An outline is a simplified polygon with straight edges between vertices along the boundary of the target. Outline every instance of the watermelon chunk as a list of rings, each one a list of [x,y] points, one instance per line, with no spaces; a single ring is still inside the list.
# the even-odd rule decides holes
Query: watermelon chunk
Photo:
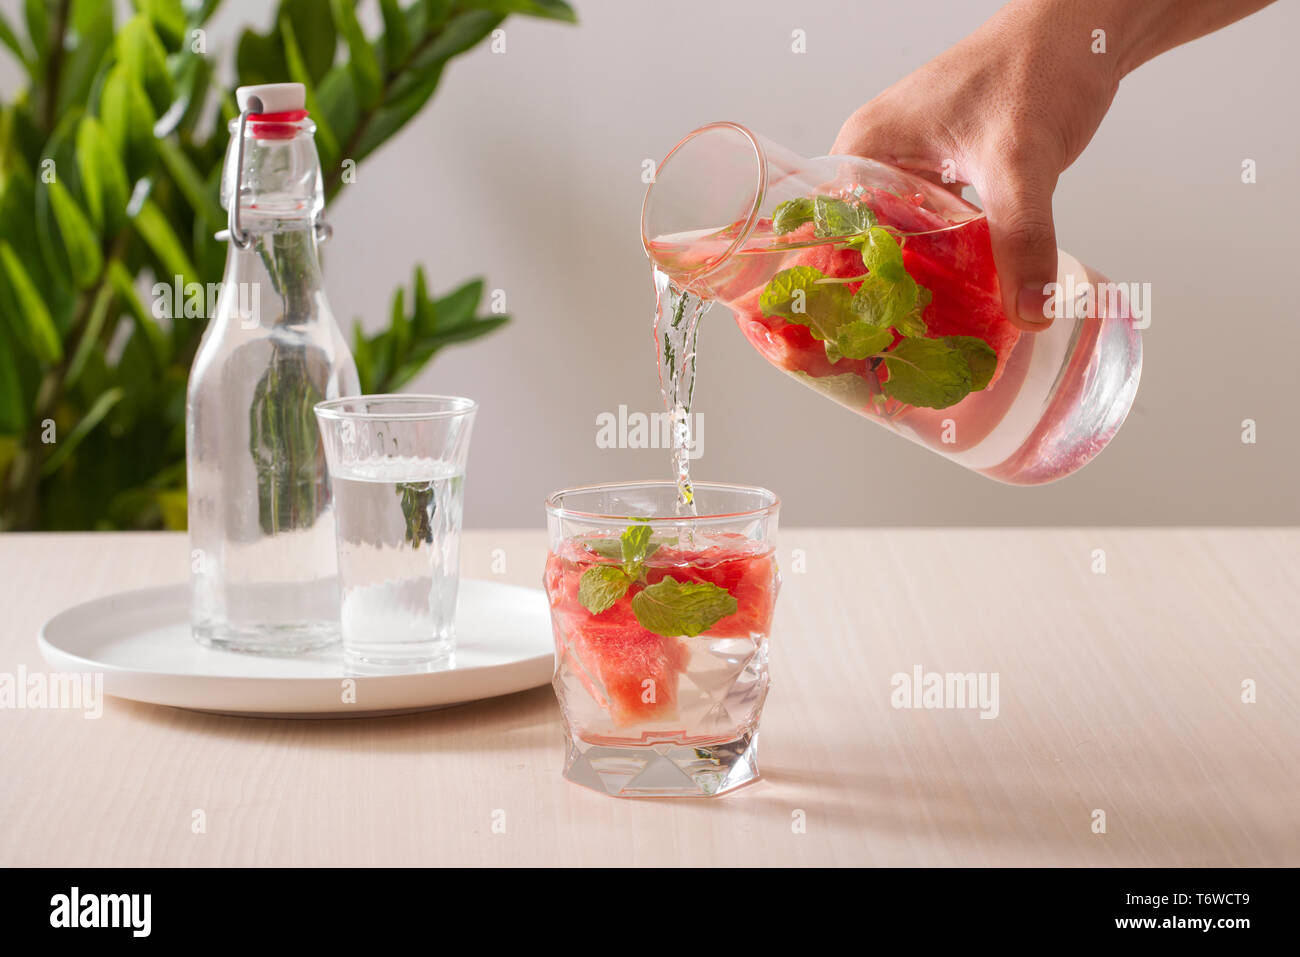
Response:
[[[1007,361],[1022,333],[1006,318],[996,291],[983,290],[964,281],[959,275],[919,253],[910,240],[903,245],[904,266],[916,282],[930,289],[933,299],[922,315],[931,338],[952,335],[974,336],[983,340],[993,348],[998,358],[998,365],[990,385],[997,382],[1005,369]]]
[[[709,582],[728,591],[737,601],[738,607],[736,612],[719,620],[706,633],[714,637],[746,637],[769,632],[779,580],[776,574],[775,560],[771,552],[759,554],[746,553],[742,544],[739,549],[718,545],[692,550],[664,547],[654,554],[646,570],[647,583],[653,584],[668,576],[680,581]],[[742,543],[748,541],[737,536]]]
[[[600,561],[577,540],[565,542],[548,558],[544,578],[562,668],[576,676],[594,703],[620,728],[673,719],[676,715],[679,679],[689,666],[691,650],[684,638],[658,635],[642,627],[633,610],[632,599],[639,591],[670,576],[679,581],[710,582],[728,590],[737,601],[737,611],[715,623],[703,636],[707,638],[730,638],[766,634],[770,626],[778,583],[772,550],[760,551],[744,536],[733,536],[737,543],[711,544],[694,550],[663,545],[652,554],[645,567],[644,582],[638,581],[614,605],[594,615],[579,602],[578,593],[581,575]]]
[[[577,600],[581,574],[595,563],[570,561],[553,553],[548,559],[544,579],[551,606],[558,654],[571,656],[575,666],[571,670],[577,674],[594,701],[607,712],[613,725],[621,727],[667,718],[676,714],[678,679],[690,656],[679,638],[661,636],[643,629],[636,619],[631,606],[631,591],[609,608],[594,616]],[[582,552],[581,545],[567,542],[564,550],[573,557]]]
[[[807,326],[790,322],[779,316],[764,316],[759,305],[760,296],[769,277],[765,276],[760,284],[735,301],[729,304],[742,332],[754,347],[777,367],[789,371],[798,371],[817,378],[848,373],[866,375],[868,361],[842,358],[833,363],[827,359],[824,342],[815,338]],[[862,275],[865,271],[861,256],[857,251],[822,244],[801,249],[782,267],[810,266],[829,276]],[[800,242],[813,240],[813,223],[808,223],[782,237],[785,242]],[[849,284],[849,289],[855,289],[857,284]]]
[[[591,681],[588,689],[596,700],[604,704],[614,725],[625,726],[672,717],[676,714],[678,680],[690,655],[679,638],[659,636],[642,628],[633,614],[630,593],[601,614],[572,619],[567,642],[582,668],[578,671]]]
[[[890,226],[905,234],[920,234],[907,236],[905,247],[934,262],[941,263],[969,284],[999,297],[999,288],[994,265],[987,221],[981,218],[956,228],[941,216],[909,200],[879,189],[872,189],[866,200],[877,213],[881,225]]]
[[[1003,315],[987,222],[980,218],[955,229],[945,219],[905,198],[879,190],[870,190],[867,199],[882,224],[907,234],[902,243],[904,266],[915,281],[929,290],[933,298],[923,314],[931,338],[958,335],[979,337],[993,348],[999,360],[990,387],[1001,375],[1021,333]],[[872,372],[867,360],[841,359],[831,363],[826,357],[824,343],[816,339],[807,327],[776,316],[764,316],[758,303],[768,278],[729,304],[744,335],[761,354],[779,368],[817,378],[850,374],[885,382],[888,370],[882,365]],[[862,256],[855,250],[827,243],[800,249],[781,263],[783,268],[810,266],[836,279],[864,274]],[[809,222],[781,238],[790,243],[814,241],[814,225]],[[856,291],[859,283],[847,283],[848,290]]]

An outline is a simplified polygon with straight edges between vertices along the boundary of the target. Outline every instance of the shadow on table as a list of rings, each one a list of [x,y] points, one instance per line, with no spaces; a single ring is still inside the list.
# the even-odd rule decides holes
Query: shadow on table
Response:
[[[562,735],[558,709],[553,690],[547,686],[513,694],[442,708],[395,714],[360,715],[343,718],[283,718],[217,714],[115,699],[111,707],[132,719],[190,734],[245,740],[252,738],[310,748],[360,749],[381,752],[516,751],[532,742],[558,746]]]
[[[921,781],[904,775],[839,769],[823,774],[763,765],[763,780],[735,795],[761,816],[782,815],[788,822],[794,809],[802,809],[811,827],[834,825],[843,834],[861,835],[864,848],[879,842],[882,858],[898,857],[900,844],[942,849],[949,864],[964,866],[988,861],[990,848],[998,848],[1000,860],[1021,860],[1039,865],[1107,865],[1225,866],[1243,863],[1228,852],[1232,841],[1205,840],[1206,808],[1215,799],[1198,768],[1188,767],[1180,780],[1169,783],[1166,800],[1109,800],[1112,821],[1109,833],[1100,837],[1091,831],[1091,810],[1099,801],[1089,801],[1065,782],[1068,793],[1046,794],[1035,774],[968,779],[953,768],[948,776]],[[1295,845],[1294,832],[1288,822],[1253,819],[1246,838],[1258,841],[1263,831],[1265,847]],[[1243,827],[1236,814],[1218,819],[1216,829],[1227,832]],[[1160,853],[1152,855],[1153,834]]]

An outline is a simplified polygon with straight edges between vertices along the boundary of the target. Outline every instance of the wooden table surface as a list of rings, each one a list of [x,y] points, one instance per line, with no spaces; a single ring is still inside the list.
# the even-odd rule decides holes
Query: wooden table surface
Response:
[[[587,791],[561,778],[561,725],[550,687],[422,715],[343,720],[277,720],[215,716],[109,698],[99,721],[66,710],[0,710],[0,865],[1298,865],[1300,855],[1300,530],[783,530],[778,543],[784,578],[772,639],[773,688],[762,723],[761,782],[717,800],[620,800]],[[41,622],[71,604],[118,590],[185,579],[187,546],[180,535],[9,535],[0,535],[0,674],[44,669],[35,641]],[[893,675],[925,672],[997,673],[999,713],[987,720],[974,710],[893,708]],[[544,553],[543,533],[480,531],[465,535],[462,574],[491,578],[493,558],[506,560],[501,580],[537,585]],[[1255,702],[1243,701],[1243,682],[1253,682]],[[195,811],[202,811],[206,830],[194,833]]]

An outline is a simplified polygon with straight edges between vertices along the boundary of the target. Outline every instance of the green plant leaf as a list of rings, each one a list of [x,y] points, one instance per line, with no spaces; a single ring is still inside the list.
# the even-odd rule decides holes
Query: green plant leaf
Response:
[[[646,630],[665,637],[687,636],[692,637],[705,632],[724,617],[735,613],[738,608],[737,600],[725,589],[710,582],[680,582],[668,575],[657,583],[648,586],[633,596],[632,606],[635,617]]]
[[[22,66],[30,72],[32,65],[28,52],[23,46],[13,28],[1,11],[0,13],[0,42],[9,49]]]
[[[40,290],[47,309],[52,315],[66,311],[70,314],[75,294],[69,278],[52,272],[41,249],[41,241],[33,212],[38,207],[36,184],[24,168],[13,168],[4,180],[0,204],[0,240],[8,241],[34,287]],[[23,336],[19,330],[16,335]]]
[[[63,182],[56,178],[48,187],[50,201],[71,269],[74,282],[80,289],[86,289],[98,279],[103,263],[98,238],[89,220]]]
[[[896,331],[906,337],[923,337],[928,335],[928,326],[923,317],[923,313],[932,300],[932,294],[928,288],[917,285],[917,294],[913,308],[909,313],[896,319],[892,324]]]
[[[168,123],[162,131],[156,130],[156,135],[168,135],[174,133],[190,138],[198,125],[208,101],[208,92],[212,87],[213,66],[205,56],[185,56],[185,64],[175,83],[175,98],[168,112]],[[209,139],[208,146],[210,151],[214,140]]]
[[[153,128],[155,117],[148,97],[127,66],[119,63],[111,69],[102,87],[99,106],[99,115],[114,147],[124,159],[129,179],[133,181],[146,173],[152,163],[155,147]]]
[[[113,261],[108,270],[109,284],[118,299],[126,309],[147,347],[145,356],[155,374],[161,372],[169,360],[166,338],[157,322],[140,301],[131,275],[119,261]]]
[[[98,341],[108,317],[113,300],[114,291],[111,285],[105,284],[100,286],[75,351],[68,365],[64,380],[64,388],[70,390],[76,386],[92,354],[98,345]],[[112,264],[120,268],[120,264]]]
[[[47,135],[39,126],[29,99],[25,98],[11,103],[3,110],[4,154],[4,167],[7,174],[11,174],[20,168],[29,178],[37,165],[46,145]]]
[[[335,61],[339,39],[335,22],[324,7],[322,0],[282,0],[276,20],[279,25],[286,16],[290,21],[312,84],[318,84],[330,70]]]
[[[426,99],[425,89],[431,90],[429,80],[435,86],[442,69],[450,59],[471,49],[487,37],[504,19],[504,14],[489,9],[472,9],[456,13],[436,30],[432,31],[403,71],[394,77],[387,103],[393,107],[408,107],[414,102],[422,103],[421,96]]]
[[[149,18],[160,38],[173,50],[178,48],[186,36],[186,14],[181,0],[134,0],[135,7]]]
[[[307,75],[313,85],[320,83],[334,62],[338,39],[333,19],[324,8],[323,0],[283,0],[278,6],[273,29],[264,35],[247,28],[241,35],[236,54],[236,64],[240,85],[283,82],[289,71],[283,43],[282,24],[286,18],[291,22],[294,35]]]
[[[648,524],[635,524],[627,527],[620,537],[620,556],[625,569],[631,575],[648,557],[653,530]]]
[[[62,358],[63,352],[62,343],[52,318],[40,293],[33,283],[21,261],[7,241],[0,241],[0,266],[8,282],[10,290],[19,307],[19,317],[23,323],[21,336],[29,349],[43,362],[55,362]]]
[[[349,140],[358,126],[361,116],[350,70],[345,66],[339,66],[332,70],[322,81],[315,94],[319,109],[319,117],[324,119],[336,141],[342,143]],[[327,200],[333,196],[342,182],[337,170],[339,146],[336,150],[331,162],[327,164],[322,159],[322,170],[327,186]]]
[[[398,0],[379,0],[384,24],[384,39],[385,59],[389,69],[394,69],[404,61],[411,49],[411,37],[407,19],[399,5]]]
[[[374,393],[378,391],[374,386],[373,368],[374,362],[373,350],[370,341],[366,338],[361,322],[356,319],[353,326],[353,337],[352,350],[355,366],[356,364],[362,394]]]
[[[65,49],[56,105],[56,110],[60,116],[75,108],[85,106],[95,80],[108,58],[107,54],[113,45],[114,31],[113,0],[72,0],[69,18],[70,29],[64,39]]]
[[[253,85],[281,81],[288,72],[278,30],[264,36],[249,28],[243,31],[237,44],[236,67],[239,85]]]
[[[182,277],[182,285],[193,280],[197,273],[184,247],[175,233],[165,214],[153,200],[146,200],[132,218],[133,227],[158,259],[166,271],[164,276],[158,277],[163,281],[171,281],[176,274]]]
[[[389,95],[369,119],[352,158],[359,162],[399,130],[424,107],[438,85],[443,68],[451,58],[465,52],[489,35],[502,20],[504,15],[482,9],[466,11],[453,16],[431,42],[427,44],[393,83]]]
[[[394,349],[404,353],[409,345],[411,339],[412,323],[406,316],[404,305],[404,290],[400,288],[396,291],[390,314],[390,322],[389,333],[394,341]]]
[[[764,316],[780,315],[785,316],[806,306],[807,297],[814,288],[814,283],[825,276],[820,270],[810,266],[796,266],[779,271],[765,286],[760,296],[759,306]],[[798,293],[803,293],[803,300],[799,299]]]
[[[156,148],[163,165],[193,211],[211,224],[221,224],[226,218],[217,193],[208,187],[180,145],[169,139],[158,139],[156,143]]]
[[[27,425],[28,405],[19,367],[21,357],[10,334],[6,321],[0,319],[0,435],[13,435],[22,431]],[[5,471],[5,458],[0,455],[0,475]]]
[[[314,82],[297,41],[297,36],[291,20],[286,16],[281,19],[280,28],[288,74],[293,81],[303,84],[305,93],[305,107],[313,117],[317,127],[315,133],[322,169],[327,168],[337,162],[339,145],[330,125],[317,100]]]
[[[114,388],[103,393],[81,418],[68,436],[60,439],[55,445],[55,450],[42,465],[41,474],[46,477],[57,471],[89,433],[106,417],[111,409],[126,395],[122,388]]]
[[[343,37],[350,52],[350,68],[358,100],[363,107],[370,108],[377,104],[382,94],[382,82],[379,65],[373,49],[364,34],[356,15],[354,4],[348,0],[331,0],[331,9],[337,30]]]
[[[95,117],[83,116],[79,122],[76,140],[76,153],[81,186],[92,222],[103,235],[112,236],[125,220],[125,210],[129,195],[129,188],[123,163],[102,123]]]
[[[570,5],[562,0],[479,0],[478,5],[505,14],[514,13],[571,23],[577,23],[576,14]]]
[[[834,340],[840,327],[857,319],[852,307],[853,296],[842,283],[820,283],[826,277],[819,269],[807,266],[795,266],[778,272],[766,285],[758,302],[764,316],[780,316],[791,322],[807,326],[814,337],[820,340]]]
[[[599,565],[587,569],[579,579],[578,600],[593,615],[601,613],[614,605],[627,591],[632,582],[621,567],[610,565]]]
[[[47,7],[44,0],[24,0],[24,14],[29,38],[34,48],[36,63],[43,65],[48,55],[50,42],[50,30]]]
[[[69,251],[62,240],[51,198],[51,184],[57,180],[67,186],[67,181],[76,179],[75,138],[81,113],[79,109],[62,116],[45,145],[38,166],[40,173],[35,185],[34,224],[37,247],[57,285],[66,287],[73,295],[63,298],[62,304],[56,304],[48,293],[46,298],[57,327],[62,331],[66,328],[66,321],[71,319],[76,281]]]
[[[993,376],[997,366],[997,354],[989,344],[980,338],[971,336],[945,336],[941,341],[961,354],[970,367],[972,380],[971,391],[980,391],[987,387]]]
[[[419,348],[427,348],[434,351],[450,344],[464,342],[483,336],[506,324],[510,317],[505,315],[497,315],[488,317],[477,318],[472,321],[457,328],[439,332],[424,339]]]
[[[187,138],[191,136],[206,104],[206,99],[212,76],[212,66],[205,56],[189,52],[188,48],[176,57],[178,64],[174,71],[173,100],[166,112],[155,122],[154,131],[156,138],[161,138],[177,134]]]
[[[417,265],[414,270],[413,289],[413,325],[421,336],[433,335],[437,327],[438,317],[436,305],[428,293],[426,278],[423,266]]]
[[[411,78],[400,99],[389,99],[371,114],[363,132],[357,140],[354,155],[347,157],[359,163],[380,147],[424,108],[442,76],[443,62],[436,62],[417,73],[403,74]]]
[[[864,321],[880,327],[898,326],[907,317],[914,313],[920,289],[911,276],[904,273],[900,280],[891,280],[872,272],[853,295],[851,306],[854,312]]]
[[[475,313],[485,284],[481,278],[469,281],[436,301],[430,297],[423,268],[418,266],[414,269],[410,316],[406,310],[407,299],[403,291],[394,297],[388,329],[369,339],[364,336],[359,321],[354,327],[354,355],[365,392],[395,391],[416,377],[439,350],[448,345],[472,340],[493,331],[508,322],[511,317],[504,315],[476,317]]]
[[[867,230],[861,246],[861,254],[864,266],[873,273],[890,281],[898,281],[906,274],[903,259],[901,246],[889,231],[881,227],[875,226]]]
[[[467,325],[473,321],[484,289],[484,282],[481,278],[470,281],[431,304],[430,315],[434,318],[428,327],[420,329],[421,334],[426,336],[454,331]]]
[[[875,223],[875,215],[867,205],[828,196],[818,196],[814,198],[813,218],[815,235],[819,237],[832,237],[856,235],[865,231]]]
[[[812,220],[814,212],[813,199],[806,197],[798,197],[779,204],[774,210],[772,218],[774,232],[779,235],[783,235],[800,227]]]
[[[972,376],[970,367],[961,352],[938,340],[919,338],[904,338],[883,358],[890,375],[881,386],[886,395],[912,406],[940,409],[951,406],[965,397],[972,389]]]
[[[827,359],[833,362],[840,358],[863,359],[876,354],[887,348],[893,341],[893,333],[888,327],[882,328],[861,320],[858,320],[839,326],[835,340],[826,342]]]
[[[137,14],[124,24],[116,36],[115,47],[119,64],[124,65],[145,92],[155,115],[164,113],[171,103],[173,92],[171,78],[167,68],[165,48],[155,32],[149,17],[144,14]]]

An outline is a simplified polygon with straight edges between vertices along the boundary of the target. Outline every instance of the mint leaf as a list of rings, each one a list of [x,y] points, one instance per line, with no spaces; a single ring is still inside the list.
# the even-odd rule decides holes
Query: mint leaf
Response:
[[[599,614],[611,607],[625,594],[631,584],[631,579],[620,567],[609,565],[601,565],[587,569],[582,575],[579,581],[578,597],[581,604],[592,614]]]
[[[851,305],[857,316],[872,325],[883,327],[897,326],[906,322],[916,309],[920,288],[908,274],[903,272],[900,279],[892,280],[874,270],[862,283],[854,295]]]
[[[759,304],[764,316],[779,316],[791,322],[809,327],[815,338],[822,340],[833,340],[840,326],[855,319],[852,306],[852,295],[842,283],[817,284],[817,280],[825,278],[820,270],[807,266],[796,266],[779,272],[769,281],[760,297]]]
[[[651,526],[644,524],[630,526],[624,531],[620,539],[621,549],[621,556],[625,570],[644,561],[648,554],[649,543],[653,533]]]
[[[893,334],[890,328],[876,326],[864,320],[859,319],[841,326],[834,342],[826,341],[826,353],[829,361],[834,362],[843,357],[854,359],[864,359],[885,349],[893,342]]]
[[[928,335],[928,327],[923,317],[924,310],[928,307],[932,299],[932,295],[928,288],[918,285],[916,302],[911,312],[893,323],[895,330],[905,337],[923,337]]]
[[[864,265],[869,271],[892,281],[897,281],[907,274],[904,267],[901,246],[889,231],[880,227],[872,227],[867,232],[861,247],[861,252]]]
[[[904,266],[901,246],[887,230],[875,226],[865,234],[861,250],[863,261],[870,274],[856,292],[853,307],[862,318],[875,325],[889,325],[905,337],[923,337],[929,333],[922,314],[932,300],[930,291],[916,283]]]
[[[971,391],[980,391],[987,387],[996,369],[997,363],[997,354],[989,344],[980,338],[971,336],[945,336],[941,341],[961,353],[967,362],[971,372]]]
[[[620,540],[611,538],[599,537],[591,537],[583,540],[583,545],[587,550],[605,558],[621,562],[622,554],[622,546]]]
[[[845,200],[828,196],[817,196],[813,202],[814,235],[820,238],[847,236],[862,233],[874,225],[876,220],[873,211],[865,205],[851,203]]]
[[[801,197],[782,202],[774,209],[772,217],[773,225],[773,232],[780,235],[790,232],[802,226],[813,219],[814,211],[813,199]]]
[[[633,596],[632,606],[635,617],[646,630],[665,637],[684,636],[692,637],[706,631],[723,618],[738,611],[738,602],[725,589],[708,582],[679,582],[669,576],[659,582],[648,586]]]
[[[854,410],[863,410],[874,397],[884,401],[884,396],[877,393],[873,395],[868,379],[856,373],[842,373],[825,376],[812,376],[800,369],[794,369],[789,371],[792,377],[839,404]]]
[[[805,294],[802,302],[806,304],[806,298],[815,281],[824,277],[823,273],[814,267],[806,266],[796,266],[777,272],[768,283],[760,296],[759,305],[764,316],[776,315],[787,316],[800,306],[799,292]]]
[[[583,546],[589,551],[603,558],[619,562],[624,561],[624,547],[621,539],[600,537],[591,537],[583,540]],[[675,538],[658,543],[652,543],[647,545],[640,561],[648,560],[659,548],[663,544],[670,544],[675,543]]]
[[[890,352],[885,355],[884,360],[890,375],[882,385],[883,391],[892,398],[912,406],[940,409],[953,405],[965,397],[972,390],[972,370],[963,353],[939,340],[920,338],[905,338]]]

